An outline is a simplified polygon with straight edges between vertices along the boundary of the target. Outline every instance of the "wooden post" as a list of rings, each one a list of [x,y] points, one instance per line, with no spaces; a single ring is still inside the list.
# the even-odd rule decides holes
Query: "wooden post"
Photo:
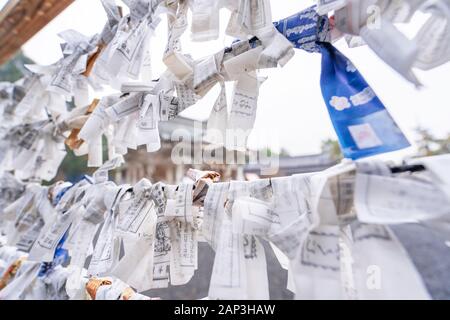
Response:
[[[30,39],[73,2],[73,0],[9,0],[0,13],[0,66],[6,62]]]

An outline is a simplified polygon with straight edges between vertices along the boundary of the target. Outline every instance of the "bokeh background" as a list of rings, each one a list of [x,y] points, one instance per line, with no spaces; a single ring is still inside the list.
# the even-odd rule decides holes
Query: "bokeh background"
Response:
[[[251,136],[249,148],[253,150],[261,150],[280,157],[280,175],[285,175],[322,170],[339,162],[342,157],[321,93],[319,83],[321,59],[319,55],[299,51],[284,69],[263,71],[269,77],[262,87],[256,126]],[[386,160],[399,162],[404,158],[450,153],[450,120],[449,87],[450,63],[427,72],[416,71],[424,87],[419,89],[406,81],[382,61],[367,47],[350,49],[342,39],[335,45],[350,58],[382,100],[411,142],[411,148],[377,157]],[[75,0],[71,5],[22,46],[20,51],[0,68],[0,81],[16,81],[28,73],[22,65],[36,63],[48,66],[61,58],[60,40],[56,34],[67,29],[73,29],[87,35],[92,35],[101,31],[106,19],[100,0]],[[203,125],[219,92],[219,88],[215,88],[202,101],[182,114],[182,119],[162,129],[163,139],[163,148],[158,154],[148,154],[141,150],[127,155],[127,165],[113,177],[118,182],[133,183],[145,176],[153,181],[178,182],[190,165],[179,166],[171,163],[170,150],[174,143],[169,138],[172,130],[181,127],[190,131],[195,123]],[[418,225],[404,225],[393,229],[407,249],[432,295],[435,299],[450,299],[450,240],[443,235],[436,234]],[[210,275],[215,253],[205,244],[201,244],[199,270],[191,283],[184,287],[151,291],[149,295],[175,299],[198,299],[207,296]],[[276,299],[292,298],[292,294],[286,290],[287,274],[281,267],[270,248],[266,246],[270,284],[271,298]],[[188,31],[182,40],[184,52],[188,52],[196,59],[213,53],[230,44],[233,39],[223,35],[218,40],[205,43],[193,43]],[[93,173],[84,157],[76,157],[69,151],[68,155],[60,169],[57,180],[77,181],[85,174]],[[153,77],[157,78],[166,69],[161,60],[168,36],[164,17],[152,40]],[[274,20],[282,19],[313,4],[313,0],[272,1]],[[252,179],[258,177],[258,167],[230,165],[212,168],[221,172],[224,180],[237,179]],[[411,38],[427,17],[419,13],[411,24],[398,26]],[[220,22],[222,35],[230,14],[223,9]],[[92,98],[104,96],[107,92],[91,92]],[[8,1],[0,0],[0,10]]]

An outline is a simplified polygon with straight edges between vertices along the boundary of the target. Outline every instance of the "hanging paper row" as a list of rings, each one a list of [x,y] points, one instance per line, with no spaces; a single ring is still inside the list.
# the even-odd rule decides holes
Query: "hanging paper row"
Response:
[[[351,47],[366,44],[388,64],[412,83],[420,85],[411,68],[429,70],[450,61],[449,1],[368,1],[346,0],[326,1],[273,24],[269,0],[185,0],[140,0],[126,1],[130,12],[126,16],[113,0],[101,0],[109,19],[101,33],[89,38],[71,29],[61,33],[63,59],[50,66],[27,65],[32,75],[14,84],[1,84],[2,125],[0,131],[0,167],[5,171],[15,171],[20,179],[52,180],[66,153],[64,142],[79,155],[89,155],[89,166],[99,167],[103,164],[102,137],[106,137],[110,159],[143,145],[151,152],[160,149],[159,122],[169,121],[204,97],[214,87],[218,85],[222,88],[209,118],[207,140],[230,149],[244,150],[255,121],[260,90],[264,89],[264,79],[258,76],[258,70],[286,66],[295,53],[294,48],[322,55],[321,85],[323,96],[345,157],[355,159],[406,148],[410,144],[379,98],[349,59],[331,44],[344,36]],[[209,56],[196,60],[182,50],[180,39],[190,25],[192,41],[208,41],[219,37],[220,8],[227,8],[232,14],[225,33],[237,39],[231,46]],[[163,61],[168,70],[152,81],[151,64],[151,38],[164,13],[167,17],[169,34]],[[411,41],[396,29],[395,23],[408,23],[418,11],[429,13],[430,17]],[[98,91],[105,87],[111,87],[121,92],[90,101],[89,90]],[[226,82],[234,82],[232,106],[227,106]],[[226,139],[226,130],[242,130],[241,139]],[[74,100],[75,108],[68,112],[66,102]],[[192,22],[187,21],[188,11],[192,12]]]
[[[392,167],[377,161],[344,163],[323,172],[244,182],[220,183],[218,173],[190,170],[184,182],[178,185],[153,184],[145,178],[135,185],[118,185],[107,180],[108,172],[124,163],[121,157],[109,161],[91,177],[87,176],[76,184],[60,183],[47,187],[34,183],[24,184],[8,173],[0,178],[0,233],[5,235],[0,244],[0,299],[147,299],[142,293],[152,289],[186,285],[198,270],[199,258],[198,242],[205,241],[216,251],[212,274],[202,276],[211,277],[208,298],[213,299],[270,299],[265,251],[272,250],[289,275],[287,287],[299,299],[428,299],[429,295],[418,272],[401,244],[388,227],[393,224],[419,223],[435,231],[450,235],[450,176],[446,174],[450,159],[449,155],[414,160],[402,167]]]

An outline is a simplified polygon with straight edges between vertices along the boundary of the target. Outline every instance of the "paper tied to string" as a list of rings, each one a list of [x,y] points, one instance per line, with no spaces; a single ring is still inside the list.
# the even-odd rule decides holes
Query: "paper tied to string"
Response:
[[[58,35],[66,42],[61,45],[62,52],[64,57],[56,64],[57,68],[55,73],[52,75],[52,79],[47,88],[48,91],[60,94],[67,99],[74,97],[77,105],[86,99],[80,100],[80,96],[85,97],[88,95],[88,88],[85,76],[90,73],[90,69],[89,61],[95,61],[95,56],[99,48],[97,47],[99,40],[98,34],[88,38],[75,30],[66,30]]]
[[[330,24],[327,16],[321,16],[317,13],[315,5],[280,21],[274,23],[277,30],[281,33],[293,44],[295,48],[304,50],[308,52],[320,52],[320,43],[330,40],[329,39]]]
[[[152,184],[145,178],[133,187],[114,183],[94,184],[88,179],[73,186],[66,184],[57,185],[50,192],[54,193],[56,218],[48,219],[25,265],[5,279],[7,287],[0,295],[4,299],[42,298],[51,299],[52,294],[37,291],[42,281],[62,290],[57,298],[83,299],[85,284],[92,280],[90,287],[96,299],[128,299],[130,286],[138,292],[189,283],[198,267],[198,241],[203,237],[216,251],[209,294],[212,299],[269,299],[265,251],[259,239],[270,241],[281,264],[289,270],[289,290],[293,291],[298,299],[429,299],[428,295],[417,271],[401,245],[385,224],[416,222],[435,228],[439,225],[448,228],[448,198],[445,194],[450,180],[445,174],[439,174],[447,165],[449,156],[415,160],[428,169],[409,175],[395,175],[402,168],[391,168],[383,162],[347,162],[321,172],[247,182],[217,183],[218,173],[190,170],[186,181],[179,185]],[[42,213],[42,203],[50,191],[35,184],[30,185],[22,200],[8,208],[7,215],[21,216],[26,207]],[[0,246],[0,270],[13,269],[20,256]],[[367,288],[367,271],[370,266],[379,266],[383,273],[379,290]],[[88,271],[91,276],[114,276],[107,285],[85,276],[82,268],[90,252],[91,242],[95,252]],[[195,207],[195,187],[200,187],[199,182],[204,182],[207,189],[203,213]],[[60,267],[68,255],[63,249],[69,250],[70,265],[68,269]],[[96,242],[94,238],[106,212],[106,219]],[[12,228],[8,236],[16,237]]]
[[[124,156],[118,155],[116,157],[112,159],[107,162],[100,168],[94,173],[93,177],[96,184],[103,183],[109,180],[109,172],[118,168],[124,164],[126,162],[125,161],[123,157]]]
[[[33,179],[39,181],[43,180],[50,181],[56,176],[58,169],[66,154],[62,138],[57,133],[56,126],[52,119],[40,121],[13,126],[3,137],[3,141],[0,145],[0,159],[4,171],[15,171],[15,176],[20,179],[25,180]]]
[[[370,48],[388,64],[410,81],[419,84],[411,70],[412,65],[417,54],[417,49],[393,24],[394,16],[402,15],[403,9],[397,4],[404,1],[352,0],[348,0],[346,5],[336,9],[333,17],[336,29],[345,34],[351,46],[355,45],[351,38],[360,38],[363,43],[369,45]],[[392,12],[389,7],[395,8],[396,13]],[[412,1],[408,1],[407,7],[409,7]]]
[[[357,159],[403,149],[411,145],[379,98],[356,69],[346,57],[330,44],[323,44],[322,49],[322,69],[321,82],[322,92],[340,142],[345,158]],[[343,84],[342,79],[345,79]]]
[[[75,117],[66,122],[70,129],[71,126],[78,128],[73,128],[69,136],[65,141],[65,143],[70,149],[75,150],[80,148],[84,142],[84,140],[80,139],[78,136],[80,132],[82,127],[85,123],[87,119],[87,116],[91,115],[99,104],[100,100],[94,99],[90,106],[87,109],[84,116]],[[78,121],[79,123],[75,123]]]
[[[130,14],[123,16],[122,11],[113,0],[103,0],[102,2],[107,14],[108,20],[100,36],[100,40],[97,52],[89,62],[95,61],[93,68],[88,64],[87,70],[91,74],[91,78],[99,85],[108,84],[117,89],[125,82],[131,80],[146,80],[150,81],[151,73],[150,38],[154,30],[160,21],[158,16],[161,12],[157,10],[162,2],[161,0],[149,1],[126,1],[125,3],[129,8]]]
[[[92,300],[153,300],[157,300],[137,293],[127,284],[120,280],[116,278],[109,277],[107,278],[93,278],[88,281],[85,286],[85,289],[87,293]]]
[[[219,182],[221,177],[219,173],[211,171],[202,171],[194,169],[189,169],[186,175],[186,177],[190,179],[195,182],[194,186],[192,200],[193,198],[193,205],[201,207],[203,206],[205,199],[208,193],[209,188],[215,183]]]
[[[422,8],[423,13],[430,15],[427,21],[422,27],[416,35],[414,40],[418,46],[418,54],[415,62],[415,66],[423,70],[429,70],[442,65],[450,61],[450,1],[439,0],[437,1],[426,1]]]
[[[334,17],[336,29],[345,34],[349,42],[350,47],[366,44],[388,65],[409,81],[417,86],[421,85],[412,68],[418,68],[424,70],[429,70],[448,62],[450,58],[450,39],[448,35],[450,28],[450,4],[447,0],[425,1],[421,0],[399,1],[373,0],[345,0],[346,3],[336,6]],[[400,23],[409,23],[419,10],[427,16],[427,20],[413,37],[406,36],[395,24]],[[319,8],[330,9],[326,4],[319,4]],[[341,1],[331,1],[336,3]]]
[[[324,100],[326,104],[340,143],[343,154],[346,158],[357,159],[403,149],[411,145],[390,114],[376,94],[364,79],[352,62],[329,42],[330,28],[328,17],[318,15],[314,6],[295,15],[276,23],[276,28],[293,43],[296,48],[311,52],[320,52],[322,56],[321,88]]]

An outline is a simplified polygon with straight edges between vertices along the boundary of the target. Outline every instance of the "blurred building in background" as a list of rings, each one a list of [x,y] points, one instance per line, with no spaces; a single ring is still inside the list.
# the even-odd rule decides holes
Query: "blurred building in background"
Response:
[[[160,181],[171,184],[179,184],[190,168],[201,170],[211,170],[220,173],[223,181],[240,180],[250,180],[261,178],[288,176],[297,174],[321,171],[336,165],[338,161],[326,148],[322,154],[291,157],[287,154],[272,154],[271,156],[276,157],[276,163],[278,170],[272,174],[264,175],[264,164],[252,164],[248,159],[254,159],[258,151],[250,150],[243,154],[236,151],[227,151],[223,148],[215,149],[212,153],[220,154],[223,161],[218,164],[204,155],[211,154],[212,145],[205,141],[206,122],[201,122],[183,117],[179,117],[168,122],[160,122],[161,147],[159,151],[150,153],[144,148],[129,151],[125,158],[127,163],[116,172],[115,178],[118,183],[135,184],[144,177],[156,182]],[[177,152],[181,149],[187,151],[181,158]],[[238,159],[245,159],[244,163],[238,161]]]
[[[339,162],[328,153],[322,153],[320,154],[300,156],[291,156],[283,155],[279,157],[279,170],[277,174],[268,177],[281,177],[290,176],[296,174],[316,172],[322,171],[335,165]],[[245,165],[245,175],[250,181],[251,177],[266,177],[260,174],[262,170],[261,165],[255,164],[251,165]]]
[[[143,178],[147,178],[154,182],[159,181],[171,184],[175,184],[180,183],[188,170],[192,168],[200,170],[211,170],[220,173],[223,181],[236,180],[240,180],[244,179],[244,166],[236,164],[217,164],[203,158],[203,154],[206,149],[212,147],[205,141],[206,123],[186,118],[181,116],[168,122],[161,122],[159,125],[161,140],[161,148],[159,151],[150,153],[145,148],[141,148],[135,151],[131,149],[125,157],[126,163],[122,168],[117,171],[115,176],[116,182],[123,183],[134,184]],[[174,152],[181,149],[189,151],[184,154],[172,156]],[[177,138],[177,132],[181,134]],[[224,154],[225,150],[219,150]]]

